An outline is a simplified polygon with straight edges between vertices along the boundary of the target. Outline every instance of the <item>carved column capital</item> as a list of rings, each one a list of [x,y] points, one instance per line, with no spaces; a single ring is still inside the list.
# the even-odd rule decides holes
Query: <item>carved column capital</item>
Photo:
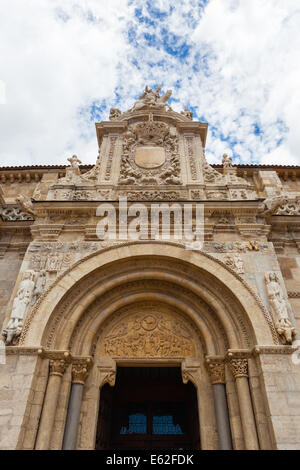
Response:
[[[225,366],[224,359],[215,359],[207,358],[205,364],[209,374],[210,378],[212,384],[224,384],[225,382]]]
[[[248,359],[246,358],[230,358],[229,361],[230,368],[235,379],[242,377],[248,377]]]
[[[72,383],[75,383],[84,385],[85,382],[88,376],[92,363],[92,362],[91,358],[85,358],[87,359],[82,359],[73,363],[72,366]]]
[[[63,376],[67,366],[67,361],[64,359],[50,359],[50,376],[52,376],[54,375],[62,377]]]

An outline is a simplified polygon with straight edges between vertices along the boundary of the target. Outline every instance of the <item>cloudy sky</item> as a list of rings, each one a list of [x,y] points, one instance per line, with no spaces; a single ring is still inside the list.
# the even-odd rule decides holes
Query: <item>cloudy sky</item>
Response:
[[[232,154],[236,163],[287,164],[300,164],[300,132],[298,128],[300,108],[300,0],[48,0],[0,0],[0,166],[67,163],[66,158],[76,153],[84,163],[94,163],[98,154],[94,122],[108,119],[110,107],[117,107],[125,111],[131,106],[147,84],[173,90],[171,105],[176,112],[188,106],[193,111],[195,119],[209,122],[207,157],[211,163],[220,162],[224,152]]]

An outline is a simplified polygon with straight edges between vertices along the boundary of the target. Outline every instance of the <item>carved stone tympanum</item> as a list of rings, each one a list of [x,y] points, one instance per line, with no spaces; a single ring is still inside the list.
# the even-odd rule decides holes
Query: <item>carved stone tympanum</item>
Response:
[[[130,316],[119,322],[107,334],[104,339],[101,353],[113,357],[183,357],[195,355],[195,347],[191,338],[191,333],[184,323],[174,318],[155,313],[151,314],[144,314]]]

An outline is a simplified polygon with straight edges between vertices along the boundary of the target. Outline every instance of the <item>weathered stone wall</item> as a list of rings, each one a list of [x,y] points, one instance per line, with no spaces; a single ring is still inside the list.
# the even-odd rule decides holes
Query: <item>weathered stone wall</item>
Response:
[[[34,420],[34,411],[36,398],[36,394],[33,385],[34,372],[37,364],[37,356],[6,354],[6,364],[0,364],[0,450],[15,449],[18,447],[18,442],[21,436],[21,429],[26,420]],[[41,395],[40,400],[43,400]]]
[[[269,409],[269,415],[272,421],[277,450],[300,450],[300,398],[300,364],[293,364],[293,355],[277,354],[261,354],[260,359],[262,374],[262,379],[264,383],[267,400],[266,404]]]

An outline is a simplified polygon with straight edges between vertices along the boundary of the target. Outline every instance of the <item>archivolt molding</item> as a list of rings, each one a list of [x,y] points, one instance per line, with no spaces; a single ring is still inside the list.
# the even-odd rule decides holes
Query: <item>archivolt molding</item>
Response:
[[[241,305],[245,304],[245,297],[248,297],[248,302],[251,309],[256,311],[256,315],[260,316],[258,309],[262,313],[269,326],[274,343],[279,344],[278,336],[274,327],[272,319],[269,313],[263,305],[259,297],[241,276],[240,276],[231,269],[227,267],[219,260],[203,252],[192,252],[179,248],[178,244],[173,243],[149,242],[130,242],[117,247],[110,247],[91,254],[80,260],[61,275],[56,280],[38,300],[27,318],[20,340],[20,345],[26,344],[30,338],[30,331],[37,315],[43,310],[48,302],[48,311],[51,303],[56,303],[55,308],[67,293],[68,305],[64,305],[66,309],[71,306],[74,301],[74,297],[68,296],[70,287],[73,287],[75,294],[82,294],[88,292],[83,287],[83,280],[85,276],[94,271],[101,266],[106,265],[118,260],[131,259],[143,256],[149,256],[160,257],[160,259],[181,259],[180,268],[180,272],[185,272],[188,266],[194,270],[208,271],[212,277],[214,275],[217,282],[222,283],[222,277],[226,278],[225,284],[229,287],[232,292],[232,299],[238,300],[238,295],[233,293],[239,291],[242,285],[248,292],[248,296],[245,291],[239,298]],[[45,328],[48,318],[44,317],[42,324]],[[239,286],[233,281],[232,277],[239,281]],[[244,311],[249,312],[249,308],[244,305]],[[256,328],[255,334],[260,334],[259,328]],[[98,258],[104,254],[103,259]],[[229,272],[232,276],[228,277]],[[240,296],[241,291],[237,292]],[[76,285],[79,280],[82,281]],[[85,285],[89,285],[88,281]]]
[[[207,349],[212,350],[218,345],[221,351],[228,348],[228,341],[223,326],[212,308],[197,296],[183,287],[161,280],[151,280],[135,281],[118,286],[114,289],[114,293],[118,296],[114,303],[112,291],[106,294],[98,299],[84,312],[73,331],[70,343],[71,350],[76,344],[76,349],[83,347],[84,338],[92,331],[97,331],[100,335],[107,322],[115,319],[119,319],[122,314],[127,312],[149,310],[150,306],[155,310],[182,313],[183,311],[193,330],[202,331],[198,341],[203,342],[203,352]],[[119,304],[124,305],[125,302],[130,305],[119,309]],[[189,297],[187,302],[183,296]],[[155,296],[156,302],[152,302]],[[101,310],[101,318],[98,317]],[[201,338],[205,338],[205,342]]]

